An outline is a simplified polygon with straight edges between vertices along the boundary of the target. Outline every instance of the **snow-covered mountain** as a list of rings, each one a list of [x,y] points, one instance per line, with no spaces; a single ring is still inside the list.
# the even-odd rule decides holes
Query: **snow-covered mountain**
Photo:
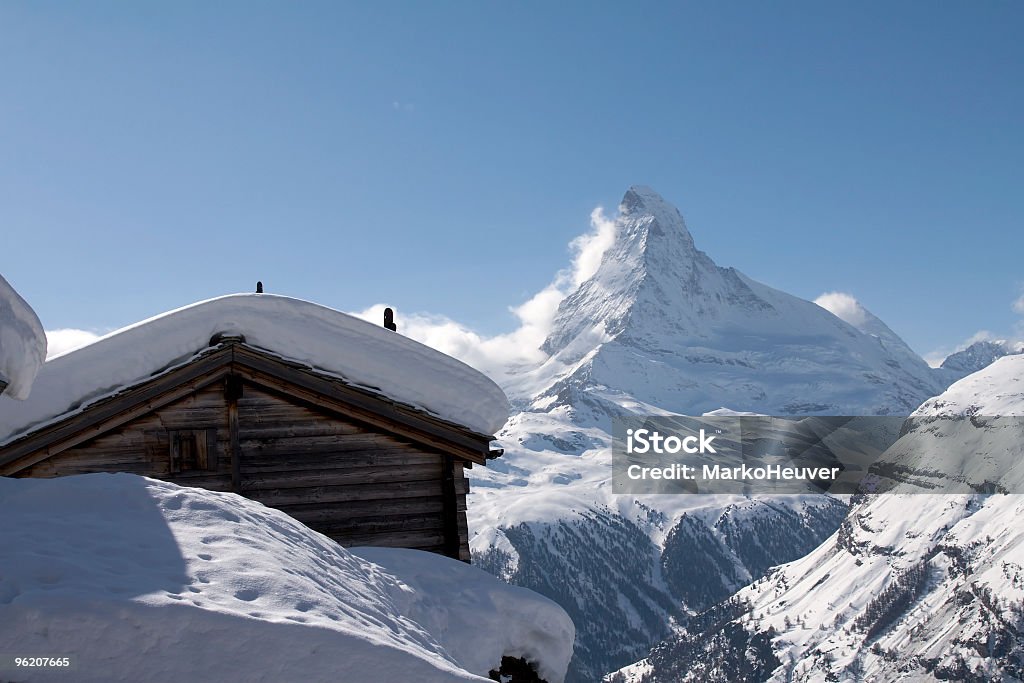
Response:
[[[1024,451],[1024,379],[1024,355],[1010,355],[960,381],[919,408],[905,426],[905,434],[888,450],[886,461],[916,464],[892,493],[859,497],[838,531],[810,555],[780,568],[689,623],[684,631],[656,647],[645,660],[623,670],[609,680],[646,683],[707,680],[836,681],[950,680],[967,681],[1021,680],[1024,675],[1024,534],[1019,523],[1024,507],[1022,463]],[[1014,494],[927,494],[920,491],[946,478],[981,490],[998,488]]]
[[[546,363],[512,378],[504,387],[520,410],[497,436],[507,454],[484,470],[473,470],[469,512],[474,562],[505,579],[552,597],[569,612],[578,628],[575,654],[568,681],[591,681],[641,656],[687,614],[702,610],[722,600],[775,565],[801,557],[834,532],[847,513],[845,502],[825,496],[776,496],[753,500],[739,496],[615,495],[610,491],[610,418],[626,412],[702,414],[720,408],[769,414],[906,414],[944,388],[940,377],[881,321],[864,310],[855,327],[817,305],[763,285],[730,268],[719,267],[697,247],[678,211],[650,189],[634,187],[625,194],[615,226],[615,236],[596,271],[562,301],[544,347]]]
[[[562,301],[544,349],[551,357],[538,376],[555,375],[555,380],[534,395],[534,408],[569,405],[578,413],[577,421],[596,420],[620,410],[642,410],[645,405],[674,413],[701,414],[726,404],[730,409],[768,414],[905,414],[944,388],[930,367],[881,321],[867,312],[860,330],[815,304],[754,281],[733,268],[722,268],[696,246],[679,212],[650,189],[635,186],[625,194],[616,225],[617,234],[595,274]]]
[[[958,379],[981,370],[1000,358],[1009,355],[1024,353],[1024,344],[1010,342],[1005,340],[989,341],[984,340],[975,342],[964,349],[947,356],[940,366],[940,370],[948,373],[951,378]]]

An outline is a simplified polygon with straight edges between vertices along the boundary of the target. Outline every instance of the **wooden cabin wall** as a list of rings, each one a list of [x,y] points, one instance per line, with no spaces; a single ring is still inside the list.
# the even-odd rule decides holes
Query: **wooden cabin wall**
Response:
[[[99,472],[125,472],[173,481],[182,485],[194,486],[221,491],[231,491],[231,472],[227,425],[228,411],[222,386],[218,384],[204,389],[152,413],[142,416],[116,430],[106,433],[18,472],[18,477],[50,477]],[[192,471],[172,475],[170,471],[170,435],[175,430],[213,430],[216,442],[214,471]]]
[[[383,545],[446,552],[445,505],[442,486],[444,456],[393,436],[374,432],[360,425],[336,419],[325,419],[321,412],[288,400],[279,394],[247,385],[238,404],[242,494],[276,508],[345,545]],[[456,467],[455,495],[464,521],[467,483],[460,467]],[[468,561],[468,534],[453,551]]]
[[[240,494],[285,512],[310,527],[347,546],[368,545],[415,548],[447,554],[469,561],[466,497],[469,488],[460,459],[448,457],[452,471],[454,502],[444,495],[445,456],[402,439],[378,432],[294,401],[281,394],[246,384],[237,404]],[[232,474],[229,407],[221,382],[21,471],[17,476],[47,477],[103,471],[123,471],[214,490],[232,491]],[[175,432],[190,435],[199,433],[198,440],[208,439],[208,469],[171,473],[169,457]]]

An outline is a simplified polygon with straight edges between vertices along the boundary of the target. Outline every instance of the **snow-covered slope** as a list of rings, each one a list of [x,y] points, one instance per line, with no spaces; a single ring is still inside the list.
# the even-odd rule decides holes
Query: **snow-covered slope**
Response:
[[[844,502],[828,496],[767,496],[754,500],[741,496],[660,495],[628,496],[612,494],[609,437],[599,428],[573,425],[564,406],[549,413],[524,413],[514,416],[498,438],[507,451],[503,457],[471,471],[472,485],[468,507],[473,563],[512,583],[529,588],[551,598],[567,610],[577,627],[576,646],[567,681],[591,682],[642,655],[689,612],[708,607],[764,573],[770,567],[805,555],[836,529],[848,510]]]
[[[573,627],[565,612],[552,602],[526,590],[502,584],[483,571],[434,554],[402,549],[357,549],[353,554],[280,512],[235,495],[188,488],[126,474],[95,474],[48,480],[0,478],[0,650],[9,654],[71,656],[75,669],[3,672],[19,681],[339,681],[483,681],[504,655],[525,657],[551,682],[562,681],[572,649]]]
[[[339,311],[297,299],[267,294],[235,294],[200,302],[149,319],[110,334],[89,345],[48,360],[39,372],[31,399],[17,405],[0,396],[0,444],[30,428],[185,361],[209,345],[212,336],[218,333],[243,335],[250,344],[340,376],[351,383],[375,389],[393,399],[427,411],[483,434],[493,434],[508,420],[508,402],[502,390],[488,377],[459,361],[404,336]]]
[[[638,682],[728,680],[744,674],[748,680],[797,681],[858,680],[948,680],[971,681],[1020,680],[1024,674],[1024,533],[1019,522],[1024,510],[1024,496],[1017,494],[922,494],[919,487],[941,477],[933,465],[940,453],[948,470],[950,453],[961,456],[953,474],[980,488],[989,482],[1018,493],[1024,480],[1019,465],[1024,459],[1024,431],[1016,417],[1024,416],[1024,355],[1005,356],[920,406],[887,457],[909,463],[914,455],[922,477],[911,476],[892,493],[861,497],[838,531],[810,555],[782,567],[693,622],[684,633],[658,646],[645,661],[626,669],[611,680]]]
[[[7,385],[0,392],[0,401],[4,401],[4,397],[23,400],[29,396],[34,378],[45,360],[47,344],[43,327],[34,311],[4,278],[0,275],[0,382]]]
[[[594,274],[560,304],[552,331],[542,348],[553,357],[535,375],[542,388],[533,394],[534,406],[572,405],[580,420],[601,422],[608,414],[652,406],[663,411],[696,415],[721,407],[767,414],[905,414],[943,388],[931,368],[879,320],[865,311],[866,328],[858,329],[821,307],[754,281],[734,269],[718,267],[704,252],[698,250],[679,212],[649,188],[633,187],[625,194],[616,223],[616,239]]]

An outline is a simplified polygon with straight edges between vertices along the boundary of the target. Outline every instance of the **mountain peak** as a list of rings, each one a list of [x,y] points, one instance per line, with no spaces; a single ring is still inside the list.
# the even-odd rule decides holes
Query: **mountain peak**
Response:
[[[657,192],[648,186],[642,185],[633,185],[628,188],[621,203],[622,207],[626,210],[629,210],[636,206],[642,206],[648,204],[667,204],[664,198]]]
[[[620,226],[619,237],[631,241],[638,237],[642,237],[644,250],[667,247],[665,239],[674,241],[678,238],[683,238],[678,243],[687,250],[694,249],[694,244],[681,213],[658,193],[647,186],[637,185],[630,187],[624,195],[620,207],[619,222]]]
[[[1024,346],[1018,346],[1003,340],[981,340],[973,343],[968,347],[948,356],[941,365],[942,369],[950,370],[965,375],[979,371],[1004,356],[1024,353]]]
[[[552,331],[541,349],[553,354],[571,345],[569,356],[574,357],[592,348],[595,340],[621,336],[632,328],[635,337],[648,339],[659,336],[702,337],[702,323],[717,315],[724,301],[750,301],[756,298],[730,271],[718,268],[706,254],[697,250],[680,212],[648,186],[634,185],[627,190],[615,221],[615,239],[605,252],[600,265],[591,277],[559,304]]]

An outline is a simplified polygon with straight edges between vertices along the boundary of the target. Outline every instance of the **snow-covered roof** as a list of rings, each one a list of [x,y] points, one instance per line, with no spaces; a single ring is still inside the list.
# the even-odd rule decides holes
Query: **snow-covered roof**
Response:
[[[38,373],[30,400],[15,403],[0,395],[0,443],[7,442],[31,429],[183,362],[210,345],[211,338],[218,333],[244,336],[246,343],[342,378],[349,383],[377,390],[391,400],[404,403],[481,434],[493,434],[506,422],[510,407],[503,391],[489,378],[464,363],[402,335],[347,314],[300,299],[267,294],[235,294],[207,300],[166,313],[111,333],[91,344],[48,360]]]
[[[26,399],[29,395],[34,377],[45,360],[47,344],[43,328],[34,311],[4,278],[0,275],[0,382],[7,385],[2,391],[3,395],[17,399]]]

